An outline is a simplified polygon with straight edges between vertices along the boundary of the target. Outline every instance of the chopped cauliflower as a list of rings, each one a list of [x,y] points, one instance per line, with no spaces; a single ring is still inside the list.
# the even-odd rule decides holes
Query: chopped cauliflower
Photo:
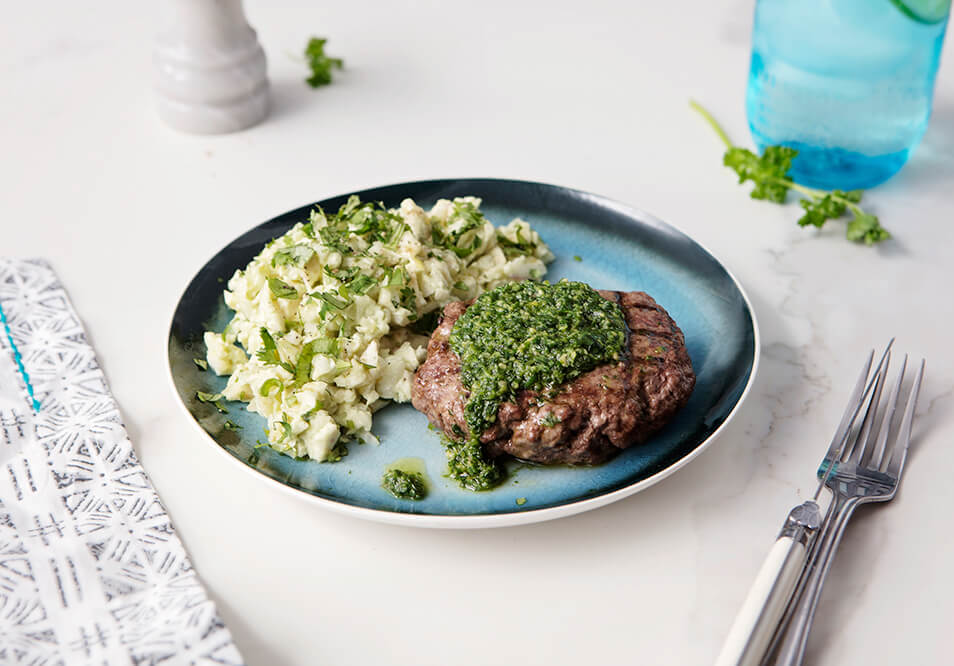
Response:
[[[378,442],[371,433],[372,413],[389,401],[408,402],[413,373],[426,355],[427,338],[443,306],[452,301],[470,299],[510,279],[542,278],[553,255],[528,223],[519,219],[497,229],[480,213],[480,198],[441,199],[427,212],[409,198],[393,210],[352,197],[333,215],[316,208],[307,223],[299,223],[270,243],[243,269],[233,274],[223,298],[235,314],[223,332],[205,332],[208,365],[219,375],[231,375],[223,394],[227,399],[248,402],[248,410],[261,414],[267,421],[268,446],[290,455],[322,461],[331,458],[342,443],[354,440]]]

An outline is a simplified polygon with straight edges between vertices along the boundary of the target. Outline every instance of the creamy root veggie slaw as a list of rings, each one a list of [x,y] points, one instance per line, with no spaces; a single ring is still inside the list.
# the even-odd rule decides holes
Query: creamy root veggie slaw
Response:
[[[247,408],[267,418],[267,445],[288,455],[321,461],[340,458],[348,441],[378,442],[372,433],[372,413],[390,401],[408,402],[412,375],[425,356],[428,337],[445,303],[472,298],[506,281],[541,278],[554,255],[527,222],[517,219],[497,229],[480,213],[480,199],[472,197],[439,200],[429,212],[406,198],[396,210],[352,197],[335,214],[313,209],[308,223],[298,223],[284,235],[270,242],[249,264],[230,279],[223,298],[235,314],[223,332],[205,332],[208,365],[219,375],[230,375],[223,397],[248,403]]]

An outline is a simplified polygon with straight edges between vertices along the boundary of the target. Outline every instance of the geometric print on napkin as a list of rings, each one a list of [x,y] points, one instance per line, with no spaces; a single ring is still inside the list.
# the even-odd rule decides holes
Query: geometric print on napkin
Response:
[[[0,664],[60,665],[89,664],[242,664],[241,656],[195,572],[156,493],[138,461],[100,367],[79,320],[53,270],[42,260],[18,261],[0,258],[0,306],[27,376],[20,375],[7,335],[0,335]],[[35,412],[28,393],[29,384],[40,407]]]

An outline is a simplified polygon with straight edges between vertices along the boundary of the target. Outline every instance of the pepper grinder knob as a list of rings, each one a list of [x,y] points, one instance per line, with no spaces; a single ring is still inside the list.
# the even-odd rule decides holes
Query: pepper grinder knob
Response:
[[[154,83],[160,117],[173,128],[189,133],[206,134],[234,132],[257,124],[266,116],[268,108],[268,86],[265,55],[254,31],[247,22],[241,0],[172,0],[173,19],[170,27],[158,36],[154,51]]]

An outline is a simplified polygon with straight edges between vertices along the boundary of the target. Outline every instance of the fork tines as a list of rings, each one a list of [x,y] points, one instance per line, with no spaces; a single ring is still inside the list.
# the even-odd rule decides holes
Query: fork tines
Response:
[[[883,353],[878,364],[872,372],[871,367],[874,356],[874,349],[870,352],[850,398],[849,403],[819,473],[824,485],[832,471],[834,462],[852,463],[861,467],[888,474],[896,479],[900,474],[908,449],[914,413],[926,362],[922,359],[907,395],[904,414],[899,425],[895,418],[900,400],[908,362],[908,355],[904,357],[885,404],[881,404],[891,359],[892,337]],[[896,434],[893,447],[888,445],[889,437],[893,430]],[[859,414],[862,414],[860,422],[856,423]]]

